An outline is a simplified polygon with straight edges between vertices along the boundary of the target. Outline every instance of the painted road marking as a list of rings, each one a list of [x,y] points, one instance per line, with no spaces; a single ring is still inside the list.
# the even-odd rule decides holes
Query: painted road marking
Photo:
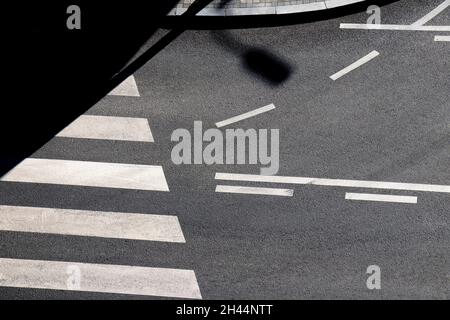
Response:
[[[7,231],[39,233],[82,236],[139,240],[185,243],[185,239],[182,232],[177,216],[145,214],[75,210],[31,207],[7,206],[0,206],[0,207],[0,230]]]
[[[71,124],[60,132],[56,137],[59,137],[111,140],[136,141],[139,142],[154,142],[152,134],[147,119],[143,118],[118,117],[106,116],[82,115]]]
[[[403,196],[385,195],[375,194],[353,193],[346,193],[345,198],[345,199],[350,200],[368,201],[385,202],[406,203],[417,204],[417,197],[413,196]]]
[[[434,41],[446,42],[450,42],[450,36],[435,36]]]
[[[62,160],[40,159],[28,158],[23,161],[17,166],[0,179],[1,181],[52,184],[113,188],[142,190],[163,191],[169,191],[163,170],[161,166],[109,163],[81,161]]]
[[[375,30],[383,30],[406,31],[424,31],[443,32],[450,31],[450,26],[427,26],[405,25],[381,24],[359,24],[345,23],[341,23],[340,26],[341,29],[352,29]]]
[[[202,299],[194,271],[190,270],[113,265],[64,262],[52,261],[8,259],[0,258],[0,269],[3,275],[0,281],[0,286],[5,287],[30,288],[57,290],[65,290],[136,295]]]
[[[345,187],[358,188],[381,189],[404,190],[412,191],[429,192],[446,193],[450,193],[450,185],[444,185],[420,184],[389,182],[354,180],[328,179],[324,179],[304,177],[276,176],[269,176],[245,174],[219,173],[216,173],[215,178],[217,180],[237,181],[254,182],[262,182],[275,183],[290,184],[313,185],[326,186]]]
[[[375,51],[372,51],[372,52],[360,59],[355,62],[342,70],[336,73],[329,77],[334,81],[338,79],[352,71],[365,64],[373,59],[379,55],[379,52]]]
[[[118,96],[131,96],[138,97],[140,96],[137,85],[135,79],[133,75],[131,75],[120,84],[107,95]]]
[[[365,0],[326,0],[325,3],[327,9],[328,7],[328,9],[342,6],[356,3],[364,1]]]
[[[293,197],[293,190],[291,189],[266,188],[254,187],[232,186],[222,185],[217,185],[215,192],[226,193],[248,194],[261,195],[282,196],[286,196]]]
[[[219,128],[223,127],[236,122],[261,114],[269,111],[275,109],[275,104],[271,104],[254,110],[222,121],[216,123],[216,126]]]
[[[429,13],[411,25],[417,26],[421,26],[425,24],[431,20],[443,11],[448,7],[450,6],[450,0],[446,0],[441,4]]]

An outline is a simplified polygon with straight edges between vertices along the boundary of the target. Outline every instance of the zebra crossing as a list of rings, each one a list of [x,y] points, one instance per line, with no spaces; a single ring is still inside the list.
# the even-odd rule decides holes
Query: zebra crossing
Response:
[[[97,264],[78,262],[17,259],[0,256],[0,287],[7,287],[90,292],[198,299],[202,298],[194,270],[124,265]],[[161,215],[156,212],[134,213],[79,210],[64,208],[53,208],[6,205],[0,201],[0,231],[74,236],[96,238],[123,239],[134,241],[145,241],[181,244],[187,243],[177,216]],[[27,158],[4,176],[0,180],[6,182],[43,184],[135,190],[146,192],[170,192],[162,166],[122,163],[112,163],[71,160]],[[82,115],[57,135],[60,138],[89,139],[131,142],[154,143],[148,119],[140,118]],[[109,94],[113,96],[139,97],[139,93],[135,79],[131,76]],[[74,269],[78,279],[74,282]]]

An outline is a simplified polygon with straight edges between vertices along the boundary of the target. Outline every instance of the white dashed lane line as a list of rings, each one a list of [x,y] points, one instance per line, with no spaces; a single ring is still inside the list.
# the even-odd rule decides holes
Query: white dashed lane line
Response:
[[[435,36],[434,41],[439,42],[450,42],[450,36]]]
[[[372,51],[372,52],[360,59],[350,65],[342,70],[330,76],[331,79],[335,81],[345,75],[361,66],[367,63],[379,55],[379,52],[375,51]]]
[[[221,185],[217,185],[215,191],[219,193],[225,193],[246,194],[259,195],[278,196],[293,197],[293,190],[291,189],[268,188],[255,187],[233,186]]]
[[[345,198],[345,199],[349,200],[370,201],[381,202],[385,202],[404,203],[417,204],[417,197],[413,196],[408,196],[386,195],[376,194],[356,193],[346,193]]]
[[[216,126],[219,128],[247,119],[269,111],[275,109],[275,105],[274,104],[270,104],[270,105],[265,106],[251,111],[222,121],[216,123]]]

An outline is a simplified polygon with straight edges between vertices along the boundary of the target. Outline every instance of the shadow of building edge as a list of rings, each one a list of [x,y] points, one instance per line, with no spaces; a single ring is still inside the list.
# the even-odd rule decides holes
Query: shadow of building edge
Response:
[[[269,17],[238,17],[225,19],[214,17],[195,17],[195,15],[212,0],[197,0],[182,17],[166,17],[167,13],[175,6],[178,0],[154,0],[149,4],[130,6],[130,11],[125,12],[122,6],[105,5],[101,3],[91,4],[92,12],[101,12],[101,17],[108,17],[97,21],[87,19],[88,30],[74,31],[60,30],[64,20],[56,19],[59,24],[56,30],[51,29],[53,20],[51,14],[55,14],[55,10],[46,11],[46,7],[39,7],[37,11],[41,13],[40,19],[45,22],[43,26],[44,34],[39,27],[39,23],[31,25],[22,35],[24,39],[15,39],[11,45],[15,50],[12,54],[12,62],[6,69],[11,72],[10,82],[14,87],[8,93],[16,98],[16,103],[2,108],[2,124],[0,128],[0,177],[21,161],[36,151],[76,118],[85,112],[130,75],[135,72],[185,30],[190,28],[207,29],[219,29],[274,26],[305,23],[326,19],[331,19],[359,12],[366,9],[368,4],[385,5],[399,0],[376,0],[321,12]],[[285,66],[272,55],[257,48],[250,48],[244,55],[244,64],[253,71],[265,77],[268,73],[260,68],[261,62],[274,61],[273,67],[283,67],[273,81],[284,81],[289,75],[289,66]],[[139,49],[154,33],[158,27],[170,28],[170,32],[134,61],[127,65],[129,61]],[[59,2],[60,10],[78,1],[64,1]]]
[[[21,18],[14,16],[9,19],[11,37],[7,39],[8,62],[4,67],[10,88],[6,90],[10,100],[1,107],[0,146],[0,177],[24,159],[31,155],[79,116],[85,112],[141,66],[172,40],[183,30],[180,28],[129,65],[129,62],[160,26],[164,17],[177,4],[178,0],[153,0],[149,2],[134,0],[128,1],[126,7],[120,2],[108,0],[90,1],[75,1],[62,0],[57,3],[38,3],[28,0],[10,11],[23,13],[22,5],[28,9]],[[82,10],[82,30],[68,30],[66,26],[66,10],[68,5],[78,4]],[[202,6],[206,6],[211,0],[198,0],[188,14],[195,14],[194,10],[201,10]]]

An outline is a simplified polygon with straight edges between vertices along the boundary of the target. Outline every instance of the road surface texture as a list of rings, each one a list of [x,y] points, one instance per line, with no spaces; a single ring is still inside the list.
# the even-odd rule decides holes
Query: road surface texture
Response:
[[[264,28],[185,31],[123,84],[29,158],[1,179],[0,186],[0,297],[6,299],[146,299],[151,298],[262,299],[450,299],[450,42],[435,40],[435,36],[448,36],[450,32],[423,30],[419,26],[450,26],[450,7],[416,24],[444,1],[403,0],[381,7],[381,24],[407,26],[400,30],[368,30],[340,27],[340,23],[365,24],[369,15],[363,12],[328,20]],[[276,177],[257,178],[261,165],[176,165],[171,161],[172,131],[181,128],[193,132],[194,121],[202,121],[204,130],[215,127],[216,123],[271,104],[276,108],[220,128],[280,129],[280,167]],[[381,268],[380,289],[368,290],[366,269],[373,264]],[[271,60],[274,73],[254,72],[266,67],[251,64]],[[415,24],[417,30],[403,30]]]

